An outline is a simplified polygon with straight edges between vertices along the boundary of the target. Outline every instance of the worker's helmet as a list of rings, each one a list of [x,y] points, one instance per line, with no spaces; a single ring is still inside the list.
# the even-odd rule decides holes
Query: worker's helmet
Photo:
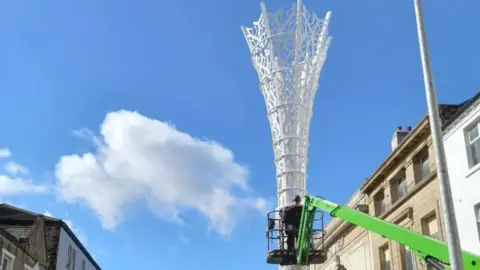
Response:
[[[293,201],[299,203],[297,202],[301,202],[301,197],[298,195],[296,195],[293,199]]]

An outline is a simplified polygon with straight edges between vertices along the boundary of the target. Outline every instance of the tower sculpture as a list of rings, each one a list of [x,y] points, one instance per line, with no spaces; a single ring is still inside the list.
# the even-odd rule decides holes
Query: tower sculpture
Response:
[[[253,23],[253,27],[242,27],[251,55],[251,59],[260,80],[260,88],[265,100],[271,131],[276,170],[277,196],[277,210],[291,203],[294,196],[299,194],[302,198],[306,193],[306,177],[308,141],[314,98],[318,88],[319,76],[327,55],[327,51],[331,40],[328,32],[328,28],[331,12],[327,12],[326,18],[319,18],[304,7],[301,0],[298,0],[286,13],[281,10],[274,13],[267,12],[265,4],[261,2],[261,14],[259,20]],[[282,269],[308,269],[308,267],[289,266]]]

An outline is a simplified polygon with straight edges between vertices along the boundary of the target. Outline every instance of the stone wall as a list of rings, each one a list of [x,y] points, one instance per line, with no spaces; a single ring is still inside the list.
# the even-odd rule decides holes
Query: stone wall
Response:
[[[47,270],[56,270],[57,253],[58,245],[60,234],[60,228],[61,226],[59,222],[46,222],[45,227],[45,240],[46,238],[45,244],[46,248],[47,266]]]

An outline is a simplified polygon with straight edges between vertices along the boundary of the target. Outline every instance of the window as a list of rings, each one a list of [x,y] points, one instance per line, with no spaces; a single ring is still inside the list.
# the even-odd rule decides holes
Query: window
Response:
[[[478,123],[467,131],[467,139],[468,147],[470,155],[470,167],[474,166],[480,162],[480,140],[478,124],[479,125]]]
[[[376,196],[375,200],[376,208],[376,215],[378,216],[385,212],[386,208],[385,200],[385,196],[383,191],[380,191]]]
[[[430,172],[429,157],[428,153],[425,153],[420,159],[420,163],[422,175],[422,179],[429,175],[431,171]]]
[[[383,246],[385,247],[380,248],[380,262],[381,270],[390,270],[391,268],[390,252],[389,249],[388,245]]]
[[[70,245],[69,244],[68,251],[68,262],[66,266],[68,270],[75,270],[75,264],[76,254],[76,250]]]
[[[479,240],[480,240],[480,203],[478,203],[478,204],[474,206],[474,212],[476,220],[477,227],[477,231]]]
[[[82,270],[85,270],[86,268],[86,264],[85,260],[82,260]]]
[[[426,219],[425,221],[425,225],[426,225],[424,230],[426,231],[423,233],[429,236],[438,240],[440,240],[440,234],[438,228],[438,223],[435,215],[432,215],[432,216]]]
[[[13,268],[13,263],[16,257],[5,249],[2,249],[2,257],[0,267],[1,270],[12,270]]]
[[[71,268],[71,264],[72,252],[73,249],[71,245],[69,245],[68,250],[68,261],[66,267],[68,269],[70,269]]]
[[[477,223],[480,223],[480,203],[475,206],[475,211],[476,219]]]
[[[431,237],[435,239],[440,240],[440,234],[438,226],[438,221],[435,214],[433,213],[427,217],[422,219],[422,226],[423,234]],[[426,269],[429,270],[434,270],[434,269],[431,265],[427,265]]]
[[[398,199],[399,199],[406,195],[408,191],[407,181],[406,180],[405,176],[402,176],[402,177],[398,179],[397,185],[398,193]]]
[[[76,252],[75,248],[74,250],[73,248],[72,259],[73,257],[72,262],[71,269],[74,270],[75,270],[76,253]]]
[[[403,269],[406,270],[414,270],[416,269],[415,264],[415,256],[413,252],[409,248],[402,245],[401,248],[402,248],[401,253],[402,251],[402,259]]]
[[[434,238],[438,240],[440,240],[440,234],[438,228],[438,223],[436,217],[432,218],[428,224],[428,228],[430,237]]]

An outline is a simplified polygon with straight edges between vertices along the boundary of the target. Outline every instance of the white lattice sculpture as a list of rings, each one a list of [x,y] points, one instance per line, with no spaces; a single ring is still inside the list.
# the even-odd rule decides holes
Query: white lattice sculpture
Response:
[[[246,39],[251,53],[251,59],[260,79],[260,87],[265,99],[272,136],[276,170],[278,209],[290,203],[295,195],[305,196],[306,190],[306,175],[308,140],[314,99],[318,86],[319,76],[326,57],[328,48],[331,38],[328,34],[328,25],[331,13],[327,13],[325,19],[318,18],[315,14],[311,13],[299,2],[286,12],[281,10],[275,13],[268,13],[264,4],[261,4],[262,13],[259,20],[253,23],[253,28],[242,27]],[[303,269],[289,266],[288,269]]]

